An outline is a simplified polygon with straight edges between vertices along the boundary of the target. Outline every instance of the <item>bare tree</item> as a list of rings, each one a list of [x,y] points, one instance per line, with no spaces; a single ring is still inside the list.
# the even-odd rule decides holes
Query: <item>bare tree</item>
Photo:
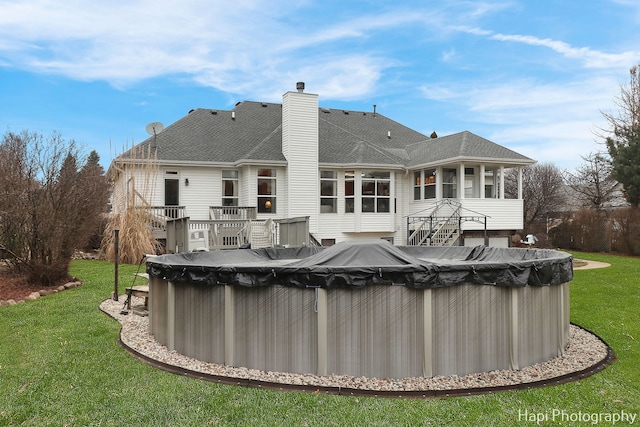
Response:
[[[67,142],[58,134],[53,134],[46,141],[40,134],[24,131],[19,134],[7,132],[0,143],[0,166],[3,172],[0,176],[0,245],[13,255],[16,269],[28,275],[31,281],[44,285],[49,285],[66,278],[74,250],[85,242],[100,220],[100,214],[105,211],[109,193],[109,188],[101,167],[96,167],[96,153],[92,154],[92,162],[79,162],[79,153],[73,141]]]
[[[558,167],[550,163],[540,163],[523,168],[522,183],[524,211],[524,230],[539,233],[546,231],[546,221],[548,213],[558,211],[563,202],[564,197],[562,172]],[[505,178],[505,196],[509,198],[517,198],[517,169],[508,169]]]
[[[623,203],[620,199],[619,183],[612,176],[612,165],[610,159],[603,153],[592,153],[587,156],[582,156],[584,163],[576,169],[574,173],[565,172],[565,180],[568,186],[571,188],[578,199],[582,207],[590,208],[598,210],[603,210],[614,205],[619,205]]]
[[[613,100],[618,109],[617,113],[607,113],[603,112],[602,114],[609,124],[610,128],[605,131],[616,145],[626,145],[626,138],[625,134],[627,130],[634,130],[636,133],[640,127],[640,65],[634,65],[630,70],[630,79],[628,83],[620,86],[620,95]]]
[[[610,126],[605,140],[608,152],[612,160],[612,176],[623,185],[623,191],[628,202],[635,206],[640,206],[640,67],[636,65],[630,69],[630,82],[626,85],[622,85],[620,95],[616,98],[615,102],[619,109],[617,114],[602,113]]]

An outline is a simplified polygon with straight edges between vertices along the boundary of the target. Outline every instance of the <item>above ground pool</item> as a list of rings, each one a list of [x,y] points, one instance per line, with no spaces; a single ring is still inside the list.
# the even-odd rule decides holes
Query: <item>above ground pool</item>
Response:
[[[267,371],[390,378],[463,374],[501,369],[518,369],[564,354],[569,332],[569,284],[573,276],[571,255],[562,252],[543,249],[473,247],[397,247],[383,240],[361,242],[343,242],[328,248],[268,248],[172,254],[153,258],[146,262],[150,280],[149,309],[150,331],[160,343],[182,354],[207,362]]]

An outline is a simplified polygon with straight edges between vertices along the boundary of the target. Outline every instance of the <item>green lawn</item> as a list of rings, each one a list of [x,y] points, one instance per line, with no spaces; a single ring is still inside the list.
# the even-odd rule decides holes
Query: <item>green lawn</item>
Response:
[[[578,423],[551,419],[554,410],[565,411],[565,415],[599,413],[636,414],[636,425],[640,425],[640,325],[638,318],[640,303],[640,259],[596,254],[575,253],[575,257],[612,263],[607,269],[576,271],[571,287],[571,321],[598,334],[613,347],[618,360],[601,372],[580,382],[529,390],[459,398],[427,399],[392,399],[332,396],[272,391],[220,385],[163,372],[134,359],[117,344],[119,324],[98,310],[98,306],[113,291],[113,265],[99,261],[74,261],[71,273],[85,282],[83,286],[34,301],[0,309],[0,425],[53,426],[130,426],[283,425],[306,426],[347,425],[432,425],[480,426],[537,425],[523,418],[524,414],[548,414],[549,420],[539,425],[591,425],[591,422]],[[120,292],[131,282],[136,266],[121,266]],[[602,420],[599,425],[613,425]]]

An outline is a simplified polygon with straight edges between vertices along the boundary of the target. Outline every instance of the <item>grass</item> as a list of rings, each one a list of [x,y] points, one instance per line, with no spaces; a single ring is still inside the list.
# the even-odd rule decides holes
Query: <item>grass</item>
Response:
[[[554,409],[575,413],[629,413],[640,415],[640,325],[637,312],[640,306],[639,259],[597,254],[576,253],[574,257],[612,263],[607,269],[576,271],[571,287],[571,320],[597,334],[613,347],[618,360],[602,372],[581,381],[552,387],[468,397],[421,400],[331,396],[274,391],[219,385],[163,372],[134,359],[117,344],[119,324],[98,310],[98,306],[113,291],[113,265],[107,262],[79,260],[72,263],[72,274],[84,280],[83,286],[34,301],[0,309],[0,425],[48,426],[128,426],[285,425],[300,426],[367,425],[484,426],[537,425],[522,418],[522,413],[550,415]],[[136,266],[126,265],[120,267],[120,294],[130,282]],[[558,418],[541,425],[577,425]]]

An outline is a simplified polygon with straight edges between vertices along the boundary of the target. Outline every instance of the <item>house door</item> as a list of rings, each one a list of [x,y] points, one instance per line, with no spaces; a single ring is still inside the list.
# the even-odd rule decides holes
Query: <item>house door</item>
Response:
[[[179,206],[179,179],[165,179],[165,200],[164,205],[168,207],[173,206]],[[172,218],[178,218],[178,209],[173,208],[165,208],[165,215]]]

